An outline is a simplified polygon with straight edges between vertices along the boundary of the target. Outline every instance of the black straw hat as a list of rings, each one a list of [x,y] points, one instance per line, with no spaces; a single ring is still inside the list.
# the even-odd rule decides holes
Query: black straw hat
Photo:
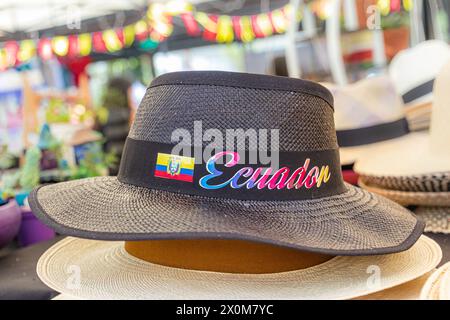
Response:
[[[302,80],[260,75],[220,72],[179,72],[160,76],[152,82],[139,108],[124,149],[119,175],[115,177],[97,177],[37,187],[29,197],[30,205],[39,218],[61,233],[83,238],[107,240],[148,240],[153,239],[220,238],[252,240],[311,251],[337,255],[366,255],[391,253],[406,250],[416,242],[425,227],[409,211],[386,199],[344,183],[340,171],[339,156],[333,120],[333,99],[328,90],[317,84]],[[251,135],[236,144],[236,150],[225,149],[219,153],[221,143],[199,137],[195,127],[201,120],[202,132],[208,129],[217,136],[226,136],[231,128],[259,133],[263,130],[272,130],[277,139],[268,139],[264,148]],[[260,156],[250,164],[251,154],[264,149],[277,156],[278,165],[270,169]],[[193,139],[183,140],[184,154],[175,153],[173,137],[188,132]],[[208,151],[212,157],[203,157]]]

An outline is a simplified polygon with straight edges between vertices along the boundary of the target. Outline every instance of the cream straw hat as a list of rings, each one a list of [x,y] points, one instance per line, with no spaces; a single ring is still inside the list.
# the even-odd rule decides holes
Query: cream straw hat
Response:
[[[427,281],[424,286],[421,292],[421,299],[426,300],[450,300],[450,263],[447,263],[441,267],[432,274]]]
[[[335,113],[335,123],[338,142],[340,149],[340,158],[342,166],[352,164],[359,158],[371,150],[376,150],[383,147],[388,142],[394,140],[408,140],[408,125],[405,118],[403,102],[396,92],[392,83],[388,76],[384,76],[371,77],[346,86],[339,86],[328,83],[324,84],[332,93],[334,97]]]
[[[389,67],[389,74],[394,83],[398,94],[402,97],[405,104],[405,110],[412,129],[426,129],[429,125],[433,95],[432,89],[434,80],[441,69],[450,59],[450,48],[445,42],[438,40],[430,40],[421,43],[414,47],[402,51],[395,56]]]
[[[400,285],[382,291],[367,295],[355,298],[354,300],[419,300],[421,291],[424,285],[430,276],[434,272],[430,272],[416,279]],[[82,300],[81,298],[77,298],[66,294],[60,294],[56,296],[51,300]]]
[[[190,270],[164,266],[144,261],[132,256],[125,250],[123,242],[116,242],[66,238],[49,249],[40,259],[37,266],[37,272],[41,280],[50,287],[62,294],[84,299],[349,299],[366,295],[402,284],[420,277],[434,269],[441,259],[442,253],[439,245],[429,238],[422,236],[415,245],[406,251],[399,253],[384,255],[351,257],[341,256],[335,257],[323,263],[304,269],[277,273],[255,274],[240,274]],[[67,286],[70,266],[78,266],[81,273],[79,286]],[[379,281],[371,282],[372,269],[381,271]]]
[[[433,112],[430,133],[413,133],[409,135],[408,141],[392,141],[376,152],[369,151],[355,163],[354,169],[361,177],[362,182],[369,181],[364,185],[374,188],[373,192],[379,192],[375,189],[384,189],[378,185],[369,184],[371,177],[384,177],[391,180],[396,180],[398,185],[403,184],[407,187],[400,188],[401,191],[407,190],[409,186],[416,185],[418,181],[429,181],[423,184],[423,188],[429,189],[424,192],[418,192],[414,189],[409,192],[400,192],[392,190],[384,190],[381,194],[402,203],[407,202],[411,204],[426,205],[422,196],[422,193],[431,198],[436,197],[442,200],[438,205],[450,205],[450,195],[446,186],[442,186],[441,177],[450,172],[450,127],[448,123],[450,119],[450,91],[448,87],[450,80],[450,64],[447,64],[441,71],[434,84],[434,95]],[[440,189],[436,189],[436,185],[441,185]],[[418,195],[418,200],[414,200]]]
[[[392,288],[381,291],[365,296],[356,298],[355,300],[419,300],[420,298],[421,291],[426,282],[433,273],[434,272],[430,272],[416,279]]]

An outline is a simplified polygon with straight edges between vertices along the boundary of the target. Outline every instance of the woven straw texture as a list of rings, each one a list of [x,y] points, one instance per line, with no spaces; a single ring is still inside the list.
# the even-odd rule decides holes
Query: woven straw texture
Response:
[[[402,245],[403,250],[412,245],[422,231],[422,226],[417,225],[417,220],[409,211],[394,203],[347,184],[348,191],[340,195],[313,200],[301,201],[249,201],[206,198],[184,195],[132,186],[121,183],[114,177],[98,177],[45,186],[37,190],[37,196],[42,209],[33,211],[45,221],[63,234],[108,240],[115,239],[119,240],[205,237],[209,238],[222,237],[253,240],[279,244],[296,248],[338,254],[369,254],[394,252]],[[42,211],[51,212],[53,221],[49,221]]]
[[[450,263],[446,263],[446,264],[442,266],[433,273],[429,278],[422,289],[420,298],[423,300],[450,300]]]
[[[416,279],[395,287],[377,292],[366,296],[356,298],[355,300],[419,300],[420,298],[421,291],[424,285],[433,272],[434,270]]]
[[[414,211],[418,216],[421,219],[426,223],[425,232],[441,233],[450,234],[450,207],[417,207]]]
[[[361,177],[358,181],[358,185],[364,189],[370,192],[380,195],[400,204],[404,206],[450,206],[450,192],[413,192],[392,190],[380,188],[372,185],[367,184]]]
[[[418,192],[450,192],[450,172],[443,172],[441,173],[437,173],[420,175],[406,176],[372,176],[362,175],[360,178],[364,184],[384,189],[388,189],[397,191]]]
[[[279,151],[303,151],[337,149],[337,141],[334,127],[333,110],[325,101],[314,96],[296,92],[243,88],[201,85],[166,85],[150,88],[147,92],[137,112],[129,137],[134,139],[164,143],[171,143],[171,135],[174,130],[183,128],[189,131],[194,140],[194,121],[202,121],[203,130],[217,129],[225,136],[226,129],[279,129]],[[241,149],[246,149],[256,142],[246,138],[246,145],[237,145]],[[213,143],[209,141],[203,141],[204,146]],[[268,138],[268,147],[272,147],[270,138]]]
[[[67,238],[61,241],[48,250],[40,259],[37,266],[38,275],[44,283],[59,292],[84,299],[348,299],[365,295],[401,284],[417,278],[432,270],[439,263],[442,254],[439,246],[432,240],[423,236],[412,248],[404,252],[388,255],[352,257],[336,257],[322,264],[302,270],[268,274],[238,274],[196,271],[168,267],[145,262],[129,255],[125,250],[122,242],[109,242]],[[79,266],[81,271],[81,282],[79,288],[67,289],[67,268],[72,265]],[[380,285],[368,285],[368,267],[376,265],[381,269]]]

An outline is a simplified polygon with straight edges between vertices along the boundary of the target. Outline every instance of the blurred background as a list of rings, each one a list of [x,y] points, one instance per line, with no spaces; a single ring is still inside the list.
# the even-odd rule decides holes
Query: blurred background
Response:
[[[16,238],[15,246],[25,246],[53,237],[54,233],[35,219],[26,202],[27,194],[38,184],[117,173],[117,167],[129,126],[148,85],[154,77],[169,72],[183,70],[220,70],[288,76],[345,85],[386,72],[391,60],[398,52],[430,39],[448,42],[450,1],[429,0],[327,0],[305,1],[231,0],[227,1],[189,0],[154,1],[142,0],[1,0],[0,5],[0,201],[2,210],[21,214],[9,219],[9,231],[0,232],[0,247]]]

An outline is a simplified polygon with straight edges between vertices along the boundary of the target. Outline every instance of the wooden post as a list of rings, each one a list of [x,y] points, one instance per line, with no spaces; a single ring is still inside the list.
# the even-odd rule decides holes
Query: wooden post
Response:
[[[23,146],[26,150],[29,146],[30,148],[29,134],[34,132],[37,133],[38,129],[38,111],[40,102],[40,98],[33,90],[27,77],[25,73],[22,73],[23,85],[23,117],[24,123],[22,136]]]

